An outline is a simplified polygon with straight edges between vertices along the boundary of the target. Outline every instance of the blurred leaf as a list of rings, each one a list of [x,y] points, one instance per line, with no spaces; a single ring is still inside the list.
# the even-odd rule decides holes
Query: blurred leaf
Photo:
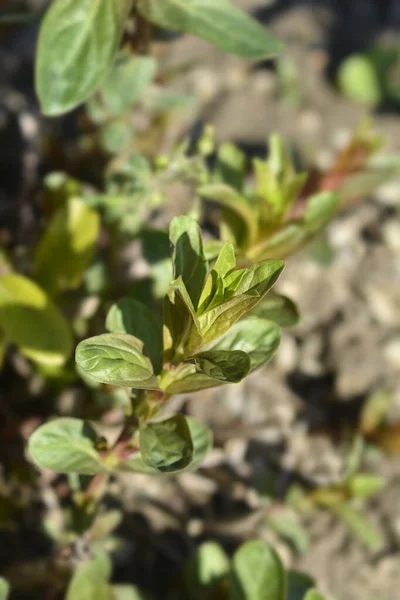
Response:
[[[234,188],[239,192],[243,191],[244,180],[246,165],[246,156],[237,146],[228,142],[222,144],[218,150],[217,160],[216,175],[218,182],[225,183]]]
[[[0,325],[6,338],[17,346],[22,353],[36,362],[47,365],[62,365],[72,352],[72,339],[71,332],[66,321],[57,308],[43,290],[32,281],[20,275],[11,274],[0,278]]]
[[[274,322],[281,327],[291,327],[297,325],[300,320],[300,315],[294,302],[285,296],[270,291],[261,302],[260,302],[246,315],[257,317],[261,319],[273,321]]]
[[[280,339],[280,332],[279,328],[275,323],[256,317],[247,317],[247,314],[243,319],[235,323],[222,337],[211,343],[209,347],[214,350],[236,351],[239,350],[244,352],[250,357],[251,365],[251,372],[268,362],[275,353],[279,345]]]
[[[199,353],[188,360],[194,363],[197,371],[218,382],[229,383],[236,383],[242,380],[249,372],[251,363],[249,355],[245,352],[238,350],[228,351],[216,349]]]
[[[370,59],[361,54],[353,54],[343,61],[339,68],[338,77],[338,82],[341,92],[349,99],[355,101],[371,106],[377,106],[382,100],[382,93],[376,71]]]
[[[109,110],[115,113],[119,113],[123,112],[133,105],[140,101],[147,87],[156,76],[157,68],[157,61],[151,56],[133,55],[127,52],[120,52],[117,57],[102,86],[101,91],[104,102]]]
[[[128,122],[121,118],[119,119],[114,119],[106,123],[100,130],[100,142],[103,149],[107,152],[113,154],[117,154],[126,150],[133,139],[134,133]]]
[[[382,547],[384,542],[381,535],[369,521],[365,515],[349,503],[335,503],[329,507],[347,526],[358,540],[373,551],[377,551]]]
[[[355,497],[367,498],[375,493],[380,491],[384,488],[386,484],[386,480],[381,476],[360,473],[354,475],[348,480],[347,484],[349,488],[351,495]]]
[[[36,250],[34,261],[34,273],[37,280],[51,295],[65,289],[78,287],[93,256],[100,230],[100,221],[98,213],[87,206],[78,198],[70,198],[56,213],[44,233]]]
[[[325,267],[329,267],[333,264],[335,257],[335,253],[333,248],[329,242],[328,237],[323,233],[314,238],[307,247],[307,253],[314,262]]]
[[[190,464],[193,459],[194,453],[193,443],[189,426],[184,416],[180,414],[178,414],[163,421],[141,424],[139,440],[141,454],[144,462],[148,465],[163,473],[179,472]]]
[[[202,38],[227,52],[240,55],[245,58],[258,59],[276,56],[281,50],[282,44],[258,23],[228,0],[138,0],[138,10],[144,17],[162,27],[168,29],[190,33]]]
[[[230,562],[228,557],[222,547],[218,544],[214,542],[205,542],[200,545],[195,554],[187,563],[184,576],[185,582],[185,590],[190,600],[203,600],[208,592],[218,584],[222,579],[228,575],[230,568]]]
[[[77,568],[74,573],[66,594],[66,600],[113,600],[112,590],[108,583],[111,576],[111,563],[108,555],[104,552],[99,552],[94,557],[80,564]]]
[[[262,541],[255,540],[244,543],[235,554],[233,558],[231,581],[230,600],[284,600],[285,596],[285,576],[284,569],[279,557],[273,549]]]
[[[301,522],[300,519],[295,511],[288,507],[283,507],[278,510],[271,510],[267,515],[266,520],[269,526],[280,536],[289,543],[297,552],[302,553],[306,552],[309,549],[310,543],[308,532]]]
[[[7,600],[7,599],[9,595],[10,587],[7,581],[2,577],[0,577],[0,600]]]
[[[108,510],[105,512],[98,514],[90,528],[90,539],[103,538],[110,534],[119,526],[122,521],[123,517],[122,511],[118,510]]]
[[[64,473],[77,473],[91,475],[107,472],[96,449],[97,434],[88,422],[73,418],[59,418],[38,427],[31,436],[29,440],[28,451],[34,462],[41,467]]]
[[[0,371],[2,368],[3,364],[7,347],[7,343],[4,335],[2,331],[0,329]]]
[[[144,343],[143,351],[151,360],[156,374],[160,373],[162,368],[162,356],[163,352],[161,323],[158,322],[153,312],[142,303],[133,298],[125,297],[112,306],[108,313],[106,320],[106,327],[110,332],[117,333],[126,333],[134,336]]]
[[[308,234],[314,234],[324,227],[334,216],[336,213],[338,205],[338,194],[335,192],[321,192],[311,197],[308,201],[307,208],[303,218],[304,224]]]
[[[373,433],[385,420],[389,413],[393,405],[393,394],[383,391],[377,391],[368,397],[362,409],[360,420],[360,429],[363,434],[366,435]]]
[[[76,350],[76,361],[79,367],[93,379],[102,383],[138,389],[159,389],[157,379],[154,375],[152,365],[149,359],[143,355],[143,343],[132,335],[120,333],[112,333],[93,337],[80,342]]]
[[[45,114],[54,116],[70,110],[86,100],[101,82],[111,64],[119,45],[123,30],[124,22],[132,5],[131,0],[53,0],[42,22],[38,44],[36,67],[36,88],[40,99],[42,110]]]
[[[138,587],[130,585],[111,585],[112,595],[112,600],[150,600],[150,596],[147,594],[141,591]]]
[[[294,571],[289,571],[287,577],[287,589],[286,596],[285,600],[304,600],[304,597],[307,593],[314,585],[313,579],[306,574]]]
[[[197,309],[198,304],[204,284],[208,266],[204,255],[202,238],[199,226],[190,218],[184,216],[174,217],[170,225],[170,239],[173,249],[174,279],[181,277],[183,282],[192,301],[194,309]]]
[[[304,600],[326,600],[325,596],[324,596],[319,592],[315,589],[310,589],[312,590],[309,590],[304,598]]]

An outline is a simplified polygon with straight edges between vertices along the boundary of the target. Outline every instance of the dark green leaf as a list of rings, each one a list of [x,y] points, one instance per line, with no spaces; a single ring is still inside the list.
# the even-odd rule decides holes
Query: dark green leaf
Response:
[[[143,351],[151,360],[156,374],[160,373],[162,368],[162,355],[163,351],[162,332],[161,325],[153,313],[142,303],[132,298],[127,297],[121,299],[117,304],[113,305],[108,313],[106,320],[106,327],[110,332],[117,333],[126,333],[134,336],[144,343]]]
[[[285,596],[285,575],[283,566],[278,556],[273,548],[261,541],[256,540],[245,543],[236,553],[233,558],[233,562],[231,578],[231,583],[230,600],[284,600]]]
[[[232,297],[240,296],[249,292],[255,292],[263,297],[267,292],[271,288],[278,278],[284,267],[284,262],[280,260],[267,259],[245,269],[241,269],[233,272],[225,278],[226,294]]]
[[[46,14],[41,27],[38,44],[36,68],[36,86],[43,112],[48,115],[57,115],[72,109],[79,104],[85,101],[101,82],[111,64],[119,45],[125,19],[131,7],[131,0],[54,0]]]
[[[58,472],[87,474],[92,475],[105,472],[106,469],[96,448],[97,435],[89,423],[80,419],[70,418],[61,418],[49,422],[37,428],[29,439],[28,451],[32,458],[40,467],[51,469]]]
[[[312,578],[305,574],[299,572],[293,571],[289,571],[287,579],[287,591],[285,600],[303,600],[306,593],[314,586],[314,582]]]
[[[189,426],[184,416],[179,414],[162,421],[146,423],[141,425],[139,441],[141,454],[144,462],[148,465],[163,473],[170,473],[180,471],[189,465],[193,459],[194,453],[193,443]]]
[[[190,600],[199,600],[210,597],[210,590],[216,586],[222,579],[228,575],[230,567],[230,562],[228,557],[222,547],[218,544],[214,542],[204,542],[198,549],[195,554],[189,561],[185,569],[184,579],[185,581],[185,590]]]
[[[300,317],[296,305],[287,297],[271,291],[267,294],[265,298],[254,307],[248,314],[250,316],[254,316],[275,322],[281,327],[291,327],[296,325],[299,323]]]
[[[149,359],[143,355],[143,343],[132,335],[120,333],[113,333],[96,336],[83,341],[76,348],[76,361],[79,367],[94,380],[102,383],[139,389],[159,389],[157,379],[154,375],[152,365]]]
[[[221,145],[218,151],[217,162],[217,177],[222,183],[226,183],[240,192],[243,190],[244,179],[246,167],[246,155],[235,145],[229,142]]]
[[[117,57],[108,75],[101,88],[103,98],[106,105],[109,110],[115,113],[120,113],[125,111],[131,106],[141,100],[143,94],[146,88],[152,81],[156,75],[157,67],[156,60],[150,56],[133,55],[126,52],[121,52]]]
[[[218,382],[227,383],[236,383],[242,380],[249,372],[251,364],[249,355],[245,352],[238,350],[228,351],[216,349],[203,352],[197,354],[189,360],[195,364],[197,371]]]
[[[182,276],[182,280],[192,301],[194,309],[196,310],[203,288],[208,266],[204,255],[202,238],[200,229],[196,222],[188,217],[180,216],[173,219],[170,226],[170,241],[174,248],[173,252],[174,274],[175,280]]]
[[[66,594],[66,600],[113,600],[112,590],[109,584],[109,580],[111,576],[111,563],[109,557],[105,552],[101,551],[96,555],[88,560],[80,564],[75,571]]]
[[[257,59],[274,56],[281,51],[281,43],[261,26],[228,0],[138,0],[138,9],[146,18],[164,28],[191,33],[206,40],[227,52],[234,53],[246,58]]]
[[[11,274],[0,278],[0,326],[4,334],[5,338],[17,345],[21,352],[37,363],[50,366],[59,366],[63,364],[72,352],[72,336],[69,326],[55,305],[42,289],[32,281],[20,275]]]
[[[100,228],[100,221],[98,213],[85,205],[79,198],[74,197],[69,199],[56,213],[46,230],[37,248],[34,260],[34,272],[36,280],[51,294],[70,288],[78,287],[91,260],[96,246]]]

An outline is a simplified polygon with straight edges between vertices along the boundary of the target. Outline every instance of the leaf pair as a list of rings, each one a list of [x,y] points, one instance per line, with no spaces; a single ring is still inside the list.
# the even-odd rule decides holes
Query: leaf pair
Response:
[[[139,430],[139,442],[140,452],[136,451],[127,459],[120,459],[110,454],[100,454],[97,448],[98,436],[89,422],[73,418],[60,418],[45,424],[36,429],[29,441],[29,452],[32,458],[40,467],[54,470],[58,472],[92,475],[109,473],[111,467],[119,470],[153,474],[178,472],[184,469],[193,469],[197,467],[211,448],[212,438],[210,430],[202,424],[191,418],[186,418],[182,415],[176,415],[162,421],[142,423]]]

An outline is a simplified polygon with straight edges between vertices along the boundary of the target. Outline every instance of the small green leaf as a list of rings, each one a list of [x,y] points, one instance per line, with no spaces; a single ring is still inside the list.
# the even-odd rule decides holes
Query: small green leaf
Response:
[[[221,383],[237,383],[243,379],[249,372],[251,364],[249,355],[241,350],[227,351],[219,349],[202,352],[195,355],[189,361],[194,363],[197,371]]]
[[[106,123],[100,130],[100,139],[101,147],[107,152],[111,154],[118,154],[126,150],[131,143],[134,135],[134,132],[124,118],[117,118]]]
[[[366,474],[360,473],[354,475],[348,480],[347,484],[349,488],[351,495],[357,497],[366,498],[382,490],[386,486],[386,481],[384,477],[376,475]]]
[[[144,346],[143,351],[151,360],[156,374],[160,373],[162,368],[162,356],[163,352],[162,331],[161,325],[157,320],[153,313],[143,304],[133,298],[125,297],[120,300],[117,304],[113,305],[108,313],[106,320],[106,328],[113,333],[126,333],[134,336],[143,342]]]
[[[111,575],[111,561],[105,551],[99,551],[95,556],[80,564],[75,571],[66,594],[66,600],[113,600],[112,591],[109,582]]]
[[[236,260],[233,246],[230,242],[226,242],[220,251],[216,261],[206,281],[199,302],[198,314],[201,313],[215,305],[223,301],[224,293],[224,278],[233,271],[236,265]]]
[[[222,547],[218,544],[214,542],[205,542],[200,545],[195,554],[189,561],[185,569],[184,579],[185,581],[185,590],[190,600],[200,600],[207,597],[211,597],[210,590],[216,586],[222,579],[228,575],[230,568],[230,562],[228,557]]]
[[[261,299],[274,284],[278,278],[284,267],[284,262],[280,260],[267,259],[245,269],[234,271],[225,278],[226,296],[235,297],[253,292],[258,293]]]
[[[34,272],[36,280],[51,294],[70,288],[75,288],[79,286],[86,270],[93,256],[100,230],[100,221],[98,213],[87,206],[78,198],[70,198],[58,211],[52,219],[38,245],[34,260]]]
[[[371,550],[376,551],[381,548],[384,542],[381,535],[362,512],[348,502],[346,503],[336,503],[329,506],[329,507],[336,515],[340,517],[357,539]]]
[[[303,220],[308,234],[314,234],[324,227],[334,216],[336,213],[338,205],[338,193],[334,192],[322,192],[313,196],[309,199],[306,211]]]
[[[113,333],[96,336],[83,341],[76,348],[76,361],[79,367],[94,380],[105,384],[142,389],[159,389],[157,379],[154,375],[152,365],[149,359],[143,355],[143,342],[131,335],[120,333]]]
[[[193,445],[193,458],[189,465],[180,471],[191,471],[195,470],[199,467],[206,456],[212,450],[213,438],[212,433],[210,429],[202,423],[191,417],[186,417],[186,421],[190,431]],[[155,475],[163,475],[160,471],[155,468],[148,465],[142,459],[140,452],[137,452],[123,462],[118,465],[118,470]]]
[[[283,507],[278,510],[271,509],[266,518],[267,524],[280,536],[285,540],[299,553],[304,553],[309,549],[310,543],[309,535],[306,527],[302,524],[298,515],[294,510],[289,507]]]
[[[149,56],[133,55],[126,52],[122,52],[117,55],[116,59],[101,88],[102,96],[105,104],[110,111],[117,114],[123,112],[133,105],[140,101],[145,90],[152,81],[156,75],[157,69],[157,62],[153,57]]]
[[[36,67],[36,87],[43,112],[48,115],[57,115],[72,109],[86,100],[101,82],[112,62],[119,45],[125,20],[132,5],[131,0],[53,0],[43,20],[39,36]]]
[[[141,591],[138,587],[129,585],[111,585],[112,593],[112,600],[150,600],[150,596],[147,594]]]
[[[142,424],[140,428],[139,444],[143,460],[146,464],[161,472],[168,473],[180,471],[189,465],[193,459],[194,453],[193,443],[189,426],[184,416],[179,414],[162,421]]]
[[[216,176],[219,182],[228,184],[240,192],[243,190],[246,166],[246,156],[236,145],[229,143],[223,143],[218,150],[217,161]]]
[[[255,540],[244,543],[234,555],[233,560],[231,579],[231,583],[230,600],[284,600],[285,596],[285,574],[284,569],[279,557],[273,549],[262,541]]]
[[[319,592],[315,589],[310,589],[312,590],[309,590],[304,598],[304,600],[326,600],[325,596],[324,596]]]
[[[0,577],[0,600],[7,600],[9,595],[10,589],[10,587],[7,581],[2,577]]]
[[[60,418],[42,425],[36,429],[29,439],[28,451],[34,462],[41,467],[64,473],[75,473],[91,475],[107,472],[96,449],[97,434],[88,422],[73,418]]]
[[[371,106],[375,106],[381,102],[382,98],[382,92],[378,75],[372,62],[368,57],[361,54],[353,54],[346,59],[340,66],[338,74],[338,81],[341,92],[349,99],[355,101]]]
[[[197,191],[201,197],[217,202],[227,209],[230,213],[223,214],[223,216],[232,230],[233,241],[239,246],[249,246],[253,244],[257,237],[258,228],[257,219],[257,214],[246,198],[233,188],[223,183],[213,183],[201,186]],[[236,218],[232,224],[229,215],[232,211]],[[239,219],[239,224],[236,220]]]
[[[208,266],[204,255],[202,238],[200,229],[196,222],[185,216],[180,216],[173,219],[170,226],[170,240],[173,247],[174,279],[181,277],[183,282],[192,301],[194,309],[196,310],[203,288]]]
[[[138,9],[144,17],[162,27],[169,29],[190,33],[204,39],[225,51],[247,58],[256,59],[271,57],[277,55],[281,49],[281,43],[258,23],[228,0],[138,0]]]
[[[250,316],[254,316],[275,322],[281,327],[291,327],[297,325],[300,319],[300,315],[294,302],[285,296],[276,293],[271,290],[264,299],[255,306],[248,314]]]
[[[21,352],[39,364],[51,366],[60,366],[67,360],[72,350],[72,336],[69,326],[60,312],[43,290],[32,281],[20,275],[10,274],[0,278],[0,326],[6,339],[17,345]]]
[[[294,571],[289,571],[287,577],[287,589],[286,596],[285,600],[304,600],[305,595],[314,585],[313,579],[306,574]]]

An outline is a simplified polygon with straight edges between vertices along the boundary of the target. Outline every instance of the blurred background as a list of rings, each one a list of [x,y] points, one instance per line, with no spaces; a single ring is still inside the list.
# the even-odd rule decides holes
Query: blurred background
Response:
[[[298,325],[283,330],[281,345],[273,362],[241,384],[171,400],[174,406],[206,422],[214,431],[215,447],[199,472],[163,479],[125,474],[113,478],[105,503],[122,511],[113,552],[113,576],[116,582],[132,582],[153,593],[155,598],[175,598],[170,591],[196,546],[204,540],[218,541],[230,553],[244,540],[259,537],[273,543],[287,566],[311,574],[330,600],[399,600],[400,581],[400,178],[394,175],[344,205],[326,229],[312,243],[290,259],[276,289],[296,301],[302,318]],[[62,172],[88,190],[100,194],[106,173],[120,181],[133,134],[142,153],[151,158],[170,152],[184,137],[196,144],[206,123],[214,127],[217,144],[231,140],[251,158],[266,156],[268,135],[279,132],[298,166],[327,172],[364,117],[370,117],[375,131],[382,136],[385,156],[400,164],[400,0],[236,0],[285,43],[280,59],[250,63],[228,55],[193,37],[161,33],[153,48],[162,68],[156,84],[170,91],[127,111],[123,127],[106,130],[94,102],[61,118],[42,118],[35,93],[33,69],[38,30],[45,0],[2,0],[0,6],[0,272],[11,262],[19,273],[29,272],[30,255],[41,236],[51,182],[49,173]],[[5,354],[0,380],[0,568],[13,587],[12,599],[55,598],[48,591],[55,544],[50,529],[62,520],[69,493],[66,478],[52,473],[40,474],[25,455],[26,437],[50,414],[102,417],[105,428],[114,424],[117,399],[103,391],[89,392],[73,375],[49,381],[11,346]],[[65,296],[64,311],[74,310],[76,338],[85,337],[89,322],[101,329],[103,298],[118,297],[119,288],[129,285],[140,296],[154,273],[168,274],[168,267],[157,255],[156,241],[142,229],[165,226],[173,216],[191,208],[190,187],[176,183],[165,190],[165,201],[143,207],[134,193],[115,218],[106,210],[97,253],[79,291]],[[357,493],[342,486],[352,460],[358,473],[377,475],[376,493]],[[122,223],[115,251],[105,260],[117,222]],[[344,507],[338,515],[330,500],[330,494],[342,494]],[[213,230],[213,207],[204,222]]]

